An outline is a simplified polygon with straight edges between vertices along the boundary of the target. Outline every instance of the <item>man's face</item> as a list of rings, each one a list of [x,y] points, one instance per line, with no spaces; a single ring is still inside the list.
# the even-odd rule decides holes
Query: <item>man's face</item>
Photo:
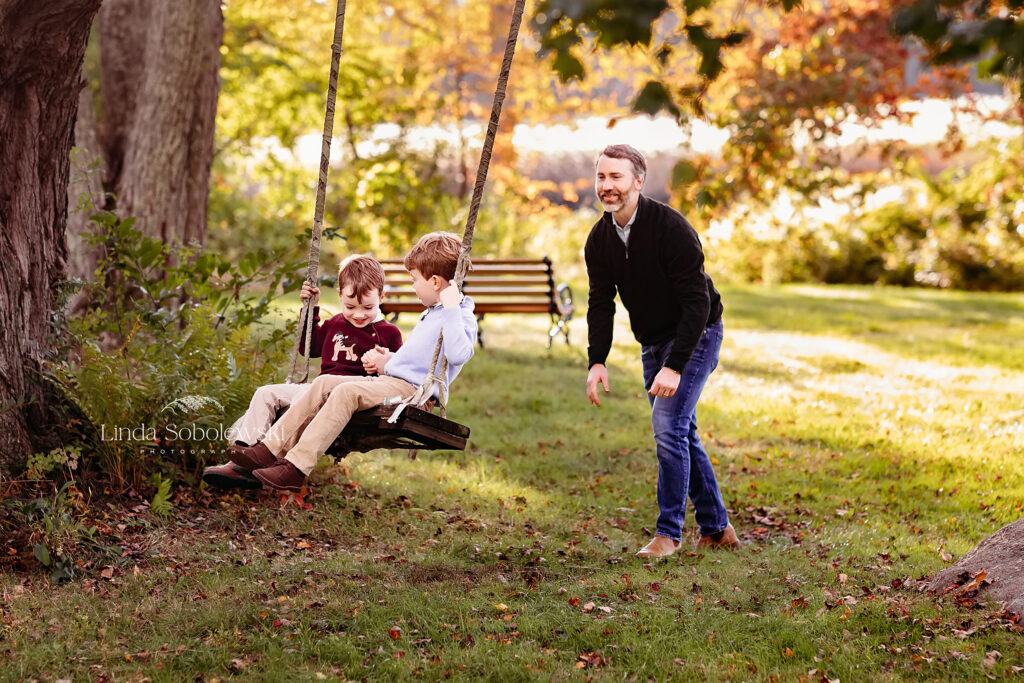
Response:
[[[379,317],[381,298],[379,291],[370,290],[361,297],[355,296],[353,287],[349,285],[344,287],[340,293],[343,317],[355,327],[362,328],[371,323]]]
[[[595,185],[595,193],[606,211],[615,212],[625,207],[632,206],[638,197],[643,184],[642,180],[634,176],[632,165],[629,160],[601,156],[597,165]]]

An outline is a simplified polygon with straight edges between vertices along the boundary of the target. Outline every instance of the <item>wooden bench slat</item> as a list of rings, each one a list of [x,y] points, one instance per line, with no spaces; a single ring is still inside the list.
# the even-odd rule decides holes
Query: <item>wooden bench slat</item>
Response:
[[[474,299],[475,311],[481,318],[488,313],[544,313],[552,316],[552,324],[548,334],[548,348],[556,335],[563,334],[568,344],[568,324],[574,312],[571,291],[566,284],[555,285],[551,260],[545,259],[482,259],[475,261],[463,284],[463,291]],[[421,313],[424,309],[411,285],[410,278],[402,259],[388,259],[381,261],[385,271],[386,296],[381,303],[381,311],[386,315],[394,316],[400,313]],[[479,329],[478,341],[483,345],[483,330]]]

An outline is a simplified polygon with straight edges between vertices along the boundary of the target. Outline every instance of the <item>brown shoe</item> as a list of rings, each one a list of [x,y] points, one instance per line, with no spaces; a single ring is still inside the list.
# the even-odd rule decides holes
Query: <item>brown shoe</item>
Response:
[[[253,475],[266,486],[272,489],[297,492],[301,492],[306,476],[294,464],[282,458],[265,468],[254,470]]]
[[[203,472],[202,479],[209,486],[221,489],[258,489],[262,487],[261,482],[251,475],[250,471],[230,462],[224,465],[207,467]]]
[[[667,557],[673,554],[681,547],[681,543],[665,536],[657,535],[637,553],[637,556],[643,558],[654,558]]]
[[[276,456],[261,441],[253,446],[249,447],[244,447],[236,445],[230,445],[227,449],[227,453],[235,464],[249,470],[255,470],[272,465],[276,460]]]
[[[696,550],[708,550],[731,549],[738,548],[741,544],[733,526],[729,523],[725,529],[716,533],[709,535],[702,535],[696,545]]]

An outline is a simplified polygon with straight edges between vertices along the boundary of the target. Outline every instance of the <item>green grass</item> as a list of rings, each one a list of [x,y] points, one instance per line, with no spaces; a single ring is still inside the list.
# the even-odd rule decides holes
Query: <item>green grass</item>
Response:
[[[72,584],[50,585],[41,577],[0,576],[3,601],[0,679],[215,680],[423,679],[558,680],[589,678],[655,680],[972,680],[1009,676],[1024,660],[1024,641],[986,608],[965,609],[916,591],[915,581],[946,566],[944,552],[958,558],[994,530],[1024,515],[1024,296],[945,293],[875,288],[725,288],[726,343],[699,410],[702,434],[713,457],[731,516],[747,545],[737,553],[688,554],[646,564],[633,556],[654,528],[656,464],[635,344],[622,317],[610,363],[612,393],[598,410],[585,400],[585,323],[573,322],[573,346],[544,351],[544,320],[495,316],[485,321],[489,348],[479,352],[454,387],[450,415],[473,427],[470,448],[462,453],[377,452],[349,457],[340,468],[321,463],[310,510],[280,506],[272,497],[202,494],[180,501],[176,518],[140,525],[105,578],[95,566]]]

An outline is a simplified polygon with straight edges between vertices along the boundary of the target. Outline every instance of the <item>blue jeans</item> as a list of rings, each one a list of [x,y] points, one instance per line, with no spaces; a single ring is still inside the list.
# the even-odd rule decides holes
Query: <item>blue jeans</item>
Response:
[[[655,398],[649,394],[659,467],[657,498],[660,512],[655,533],[680,541],[685,514],[687,493],[694,504],[696,521],[703,536],[723,531],[728,525],[728,517],[709,458],[698,436],[696,417],[696,405],[708,377],[718,364],[723,335],[723,323],[719,321],[705,328],[691,357],[682,372],[677,392],[671,398]],[[664,367],[674,340],[662,344],[642,347],[642,359],[645,389],[649,390],[658,372]]]

